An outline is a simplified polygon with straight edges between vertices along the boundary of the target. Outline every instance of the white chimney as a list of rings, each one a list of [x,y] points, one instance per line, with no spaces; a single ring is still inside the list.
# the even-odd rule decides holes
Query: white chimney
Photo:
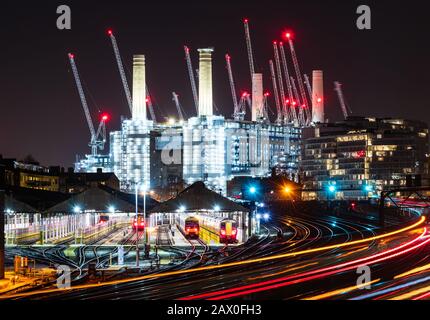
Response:
[[[198,49],[199,55],[199,105],[198,116],[209,116],[213,115],[213,107],[212,84],[212,56],[213,48],[206,48],[202,49]]]
[[[252,121],[256,121],[263,116],[263,112],[263,75],[260,73],[254,73],[252,76]]]
[[[323,78],[323,70],[314,70],[312,76],[312,122],[316,123],[318,122],[323,123],[325,122],[324,113],[324,101]]]
[[[145,55],[133,55],[133,70],[132,101],[133,105],[132,112],[132,119],[136,120],[138,119],[143,120],[147,120],[146,103],[146,97],[145,62]]]

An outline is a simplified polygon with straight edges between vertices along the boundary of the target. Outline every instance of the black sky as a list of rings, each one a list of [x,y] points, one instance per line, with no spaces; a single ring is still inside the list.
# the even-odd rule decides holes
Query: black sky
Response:
[[[424,2],[415,0],[403,5],[390,1],[313,1],[309,0],[291,1],[245,1],[241,0],[221,1],[125,1],[18,1],[1,2],[0,29],[2,44],[0,67],[0,155],[21,158],[30,153],[44,165],[72,165],[76,153],[83,154],[88,152],[89,133],[66,54],[74,51],[95,123],[98,109],[111,113],[112,121],[108,124],[109,130],[118,130],[121,115],[129,116],[128,110],[110,41],[106,34],[108,27],[115,32],[126,68],[131,72],[133,52],[146,54],[147,80],[159,120],[176,114],[170,92],[176,91],[189,115],[193,115],[194,107],[182,47],[185,43],[192,49],[194,68],[198,62],[196,48],[206,46],[214,47],[214,99],[224,115],[231,116],[231,98],[224,58],[226,52],[231,54],[237,90],[250,88],[249,72],[243,31],[242,18],[250,18],[251,33],[257,66],[265,75],[265,87],[271,91],[268,73],[268,61],[272,56],[272,41],[280,38],[281,32],[287,28],[294,30],[296,48],[303,73],[311,74],[312,69],[323,69],[325,73],[326,111],[330,120],[340,120],[342,116],[333,88],[333,81],[337,80],[343,82],[345,97],[356,115],[402,117],[430,122],[429,98],[430,48],[428,33],[430,22]],[[356,9],[359,4],[368,4],[372,10],[372,31],[359,31],[356,27]],[[70,5],[72,12],[72,30],[61,31],[56,28],[56,7],[62,4]]]

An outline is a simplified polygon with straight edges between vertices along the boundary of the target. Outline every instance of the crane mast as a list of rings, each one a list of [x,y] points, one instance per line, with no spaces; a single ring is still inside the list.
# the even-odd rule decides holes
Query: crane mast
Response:
[[[237,99],[235,86],[233,76],[231,65],[231,59],[229,55],[227,53],[225,56],[227,69],[228,73],[229,80],[232,97],[233,101],[234,111],[234,115],[235,115],[240,112]]]
[[[306,124],[309,124],[311,120],[311,115],[305,91],[301,74],[299,65],[294,46],[292,39],[290,34],[287,34],[287,36],[289,44],[293,62],[297,78],[299,89],[303,104],[302,106],[305,110],[307,119],[306,120]]]
[[[184,121],[184,115],[183,115],[181,106],[179,100],[178,95],[174,92],[172,92],[173,100],[177,109],[180,121]]]
[[[254,62],[253,54],[252,49],[250,34],[249,29],[248,19],[244,19],[244,26],[246,43],[248,55],[250,70],[251,80],[252,82],[253,74],[255,73]]]
[[[269,93],[266,92],[264,95],[263,100],[263,119],[266,119],[264,120],[269,121],[269,113],[268,115],[269,106],[268,101]]]
[[[343,114],[343,115],[346,120],[349,115],[348,108],[345,102],[345,101],[342,89],[342,85],[341,83],[336,81],[335,83],[334,81],[335,89],[335,90],[337,93],[341,107]]]
[[[312,102],[313,98],[312,100],[313,97],[312,90],[309,78],[307,74],[304,74],[304,82],[306,86],[308,93],[309,96]]]
[[[278,124],[282,123],[282,115],[280,103],[279,99],[279,95],[275,73],[274,67],[273,60],[270,60],[269,63],[273,88],[274,96],[275,103],[277,111],[277,116],[276,123]]]
[[[152,102],[151,96],[148,87],[148,85],[146,85],[146,103],[148,107],[149,112],[152,120],[155,122],[156,122],[156,118],[153,105]]]
[[[282,42],[279,43],[281,59],[284,71],[285,79],[287,87],[289,104],[290,106],[290,112],[294,121],[297,123],[298,121],[298,117],[295,110],[291,105],[292,101],[294,100],[294,96],[292,91],[292,87],[290,77],[290,75],[287,63],[286,56],[283,44]]]
[[[274,53],[276,69],[278,79],[279,89],[281,100],[282,110],[284,118],[284,122],[287,123],[290,121],[290,117],[286,104],[286,98],[283,84],[281,68],[280,64],[280,60],[278,51],[277,44],[276,42],[273,42]]]
[[[91,151],[93,156],[97,155],[97,149],[103,146],[104,141],[97,141],[100,130],[101,132],[102,130],[101,126],[105,125],[101,123],[99,126],[99,129],[96,133],[94,126],[89,110],[88,106],[83,89],[82,85],[76,65],[73,54],[69,53],[68,55],[77,88],[80,98],[89,129],[90,130],[91,138],[89,145],[91,147]],[[102,119],[103,123],[105,119]]]
[[[294,95],[295,97],[295,101],[293,102],[293,106],[297,106],[299,109],[298,114],[298,122],[300,126],[306,126],[307,120],[306,122],[305,116],[303,110],[304,109],[300,99],[300,96],[295,83],[295,79],[292,77],[290,77]]]
[[[187,66],[190,80],[192,91],[195,107],[197,114],[198,112],[198,107],[199,103],[197,89],[195,80],[193,70],[189,49],[187,46],[184,46],[184,49]]]
[[[124,69],[119,50],[116,40],[116,39],[112,31],[113,30],[108,30],[108,34],[110,37],[114,51],[115,56],[117,63],[119,71],[123,86],[130,112],[132,112],[132,99],[129,86],[126,77]]]

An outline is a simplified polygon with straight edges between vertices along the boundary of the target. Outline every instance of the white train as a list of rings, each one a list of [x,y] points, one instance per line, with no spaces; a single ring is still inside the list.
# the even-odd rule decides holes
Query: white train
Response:
[[[237,241],[238,229],[236,221],[231,219],[219,217],[215,217],[207,215],[201,214],[193,216],[188,215],[184,214],[179,214],[176,219],[177,224],[186,237],[199,237],[199,233],[201,228],[205,229],[219,236],[219,243],[236,243]]]

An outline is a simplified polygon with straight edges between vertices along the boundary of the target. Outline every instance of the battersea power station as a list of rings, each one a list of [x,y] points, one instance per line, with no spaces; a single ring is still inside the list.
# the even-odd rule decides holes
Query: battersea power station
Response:
[[[143,185],[148,189],[165,188],[173,184],[182,183],[189,185],[197,181],[203,181],[206,186],[225,195],[228,181],[238,176],[267,177],[275,170],[293,180],[298,180],[298,160],[300,152],[301,127],[282,121],[271,123],[267,116],[262,74],[254,74],[252,84],[252,98],[248,98],[253,120],[247,122],[243,116],[230,119],[214,114],[212,86],[212,48],[199,49],[198,90],[198,112],[197,116],[161,124],[147,118],[147,91],[145,79],[145,55],[133,55],[132,109],[132,119],[123,119],[120,131],[110,132],[110,155],[88,155],[74,166],[76,171],[93,172],[101,168],[105,171],[114,172],[120,181],[120,186],[123,191],[132,192],[137,184]]]

